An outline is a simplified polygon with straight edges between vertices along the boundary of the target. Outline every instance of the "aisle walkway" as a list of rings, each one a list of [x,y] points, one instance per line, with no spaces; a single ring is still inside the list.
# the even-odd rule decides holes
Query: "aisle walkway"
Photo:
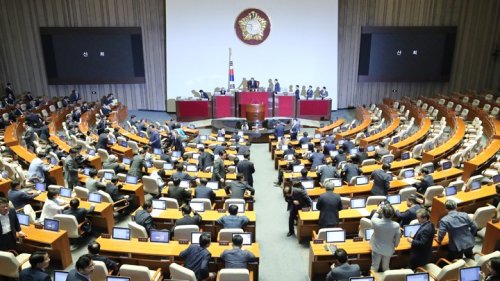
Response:
[[[285,237],[288,230],[288,214],[286,211],[286,203],[283,198],[281,189],[273,185],[273,181],[277,180],[277,172],[274,168],[274,163],[268,150],[268,144],[252,144],[251,149],[251,161],[254,163],[256,171],[254,175],[254,186],[256,190],[255,199],[255,207],[257,218],[257,241],[260,245],[260,268],[259,272],[261,281],[289,280],[297,281],[308,280],[307,274],[308,268],[308,247],[298,243],[296,237]]]

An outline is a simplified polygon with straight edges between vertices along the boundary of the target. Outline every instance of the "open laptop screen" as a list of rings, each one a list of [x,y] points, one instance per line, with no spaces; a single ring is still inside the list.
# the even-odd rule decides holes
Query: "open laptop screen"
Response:
[[[18,213],[16,214],[18,219],[18,220],[21,225],[29,226],[29,216],[25,214]]]
[[[115,227],[113,228],[112,237],[113,239],[128,240],[130,240],[130,229],[128,228]]]
[[[71,193],[72,193],[71,189],[67,188],[60,188],[60,196],[63,197],[67,198],[71,198]]]
[[[138,177],[136,176],[127,175],[126,178],[126,183],[129,184],[137,184],[138,180]]]
[[[293,172],[296,173],[300,173],[303,168],[304,170],[304,165],[294,165],[293,168]]]
[[[450,169],[452,166],[452,162],[450,161],[445,161],[447,162],[443,162],[442,165],[442,169],[445,170]]]
[[[306,181],[301,181],[301,183],[305,190],[306,189],[313,189],[314,187],[314,180],[304,180]]]
[[[354,148],[350,149],[350,155],[356,155],[358,152],[358,148]]]
[[[161,155],[162,153],[162,149],[160,148],[154,148],[153,151],[153,153],[157,155]]]
[[[356,179],[356,185],[363,185],[368,184],[368,181],[369,183],[368,177],[362,176],[358,177]]]
[[[167,206],[167,205],[165,200],[152,200],[152,208],[155,209],[162,210],[166,210]]]
[[[402,160],[406,160],[410,158],[410,152],[405,152],[401,154],[401,158]]]
[[[50,219],[45,219],[44,222],[44,229],[46,230],[55,231],[55,232],[59,231],[59,222],[58,220]]]
[[[109,172],[104,172],[103,178],[107,180],[112,180],[112,179],[114,175],[113,173]]]
[[[353,208],[365,208],[366,206],[366,199],[364,198],[358,198],[354,199],[353,197],[350,202],[350,207]]]
[[[500,182],[500,174],[496,174],[498,175],[493,176],[493,180],[494,184],[496,184]]]
[[[106,279],[106,281],[130,281],[131,279],[130,277],[116,276],[107,276]]]
[[[38,191],[42,192],[46,191],[46,184],[44,183],[36,183],[35,185],[35,189]]]
[[[218,187],[219,182],[215,181],[209,181],[206,186],[209,188],[211,188],[213,190],[217,190],[219,186]]]
[[[337,231],[327,231],[326,234],[326,242],[328,243],[332,243],[345,242],[345,231],[341,230]]]
[[[153,242],[165,243],[169,243],[170,237],[170,232],[167,230],[154,230],[154,229],[150,231],[150,241]]]
[[[194,211],[199,212],[204,212],[205,210],[205,206],[204,202],[190,202],[190,206]]]
[[[450,186],[445,188],[445,192],[446,196],[452,196],[457,194],[457,190],[456,186]]]
[[[186,167],[186,171],[189,172],[197,172],[198,170],[197,166],[195,165],[187,165]]]
[[[481,280],[480,272],[480,268],[479,266],[476,266],[472,267],[460,268],[460,281],[477,281]]]
[[[383,160],[384,163],[390,163],[394,161],[394,157],[391,155],[384,157]]]
[[[97,203],[101,203],[102,201],[102,195],[98,193],[92,192],[90,193],[89,194],[88,201],[91,202]]]
[[[404,225],[404,235],[405,237],[409,237],[413,236],[417,232],[421,225],[419,224],[414,224],[412,225]]]
[[[313,201],[312,207],[312,211],[318,211],[317,206],[317,201]]]
[[[481,188],[481,182],[479,181],[473,181],[470,185],[470,189],[472,190],[476,190],[480,188]]]
[[[366,150],[367,152],[371,152],[375,150],[374,146],[371,145],[367,147]]]
[[[179,187],[185,188],[189,188],[190,186],[190,181],[188,180],[183,180],[179,183]]]
[[[404,171],[403,176],[405,178],[413,178],[414,176],[414,171],[415,170],[412,169]]]
[[[389,201],[391,205],[396,204],[400,204],[401,202],[401,196],[400,194],[396,194],[394,195],[389,195],[387,196],[387,200]]]
[[[350,280],[348,281],[374,281],[374,277],[352,277],[348,279]]]
[[[67,279],[67,275],[68,277],[69,272],[65,271],[55,270],[54,273],[54,281],[66,281]]]
[[[163,165],[163,169],[166,170],[173,170],[174,168],[172,163],[164,163]]]
[[[177,158],[181,157],[181,151],[172,151],[172,157],[176,157]]]
[[[410,274],[406,275],[406,281],[429,281],[429,274],[427,273],[417,273],[415,274]]]
[[[128,165],[132,164],[131,163],[131,159],[129,158],[123,158],[122,160],[123,164]]]
[[[242,236],[243,240],[243,245],[251,245],[252,243],[252,238],[251,240],[252,234],[253,233],[233,233],[233,235],[232,233],[233,239],[235,235],[239,235]]]
[[[370,241],[372,236],[374,232],[374,229],[370,228],[371,229],[365,229],[365,239],[366,241]]]
[[[194,244],[199,244],[200,240],[200,236],[201,236],[203,232],[191,232],[191,243]],[[209,235],[210,237],[210,233],[206,233]]]

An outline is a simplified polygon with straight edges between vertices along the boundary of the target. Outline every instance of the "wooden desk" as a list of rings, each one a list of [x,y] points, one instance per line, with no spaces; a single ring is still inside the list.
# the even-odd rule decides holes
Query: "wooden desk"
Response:
[[[342,118],[337,120],[331,124],[315,130],[315,133],[320,133],[323,137],[326,133],[327,134],[334,133],[329,131],[333,131],[333,129],[342,125],[345,121],[346,120]]]
[[[417,166],[421,163],[418,159],[410,158],[405,160],[393,161],[391,164],[391,171],[400,170],[404,168],[407,168]],[[370,174],[374,171],[382,168],[382,164],[372,164],[374,165],[369,165],[360,167],[361,171],[365,174]]]
[[[13,152],[21,158],[28,163],[31,163],[32,160],[36,158],[36,155],[27,150],[26,148],[20,145],[14,145],[10,147],[10,148]],[[61,166],[55,166],[49,170],[49,172],[50,176],[54,177],[56,181],[56,184],[64,186],[64,182],[63,169]]]
[[[356,107],[356,118],[359,120],[363,120],[362,123],[354,128],[341,133],[336,134],[336,140],[338,140],[355,135],[358,133],[363,131],[367,129],[371,124],[371,115],[367,108],[358,107],[357,109]]]
[[[121,159],[124,157],[128,158],[132,158],[133,157],[133,153],[132,149],[128,147],[124,147],[120,145],[116,144],[113,144],[110,149],[113,153],[117,154],[120,158]]]
[[[472,213],[479,207],[485,206],[488,201],[496,194],[495,185],[483,185],[480,189],[468,192],[460,191],[454,196],[451,197],[459,200],[457,203],[457,210]],[[445,206],[445,202],[447,201],[447,197],[434,197],[432,204],[432,210],[430,219],[433,224],[437,227],[440,219],[447,214]]]
[[[500,222],[493,223],[491,221],[487,223],[485,236],[483,242],[482,253],[484,254],[488,254],[500,249]]]
[[[496,154],[500,149],[500,139],[493,139],[489,145],[479,154],[472,159],[468,161],[464,162],[464,171],[463,180],[466,181],[479,170],[486,165],[487,165],[494,160]]]
[[[122,263],[131,263],[141,265],[151,266],[151,269],[161,267],[164,274],[169,277],[169,263],[174,262],[181,263],[182,260],[179,256],[182,251],[188,248],[189,244],[180,244],[176,241],[171,241],[167,243],[141,242],[134,238],[129,241],[114,239],[105,239],[100,237],[96,240],[101,246],[101,254],[106,255]],[[208,249],[211,254],[215,264],[211,271],[216,271],[224,267],[224,263],[220,258],[223,251],[227,249],[232,249],[232,245],[222,246],[217,243],[211,243]],[[253,271],[255,275],[258,276],[258,272],[260,252],[258,243],[254,243],[250,246],[243,246],[242,248],[251,252],[257,257],[257,262],[249,264],[249,269]],[[258,277],[254,279],[258,281]]]
[[[432,162],[444,157],[454,150],[456,147],[460,146],[465,135],[466,127],[465,123],[462,118],[456,118],[455,125],[455,130],[453,136],[446,142],[442,145],[432,150],[423,153],[422,158],[422,163]]]
[[[214,190],[215,196],[215,208],[213,209],[223,209],[224,205],[226,199],[230,198],[231,194],[226,194],[224,188],[220,188],[216,190]],[[245,199],[247,205],[246,210],[253,211],[254,209],[253,210],[254,197],[247,192],[245,194],[244,200]],[[168,192],[169,186],[165,186],[162,190],[161,192],[161,196],[164,197],[168,197]],[[196,187],[191,187],[190,190],[191,193],[193,198],[195,198],[195,191]]]
[[[393,152],[393,153],[397,158],[401,153],[402,151],[410,149],[412,147],[422,140],[426,137],[431,127],[432,122],[431,121],[428,117],[425,117],[419,127],[418,131],[406,139],[401,141],[394,144],[390,144],[389,146],[389,150]]]
[[[5,198],[7,198],[8,194],[8,192],[11,188],[11,184],[12,180],[8,179],[6,179],[0,178],[0,192],[2,192],[3,193]]]
[[[84,151],[85,149],[80,152],[80,155],[85,156],[89,156],[88,160],[95,169],[99,170],[102,168],[102,164],[101,159],[97,154],[95,156],[91,156],[87,154],[87,151]],[[69,145],[58,137],[58,136],[54,134],[49,137],[49,139],[55,143],[61,149],[67,153],[68,153],[71,148],[71,146]]]
[[[111,233],[114,226],[113,206],[109,203],[103,202],[101,203],[95,203],[95,210],[90,214],[92,218],[92,226],[97,227],[103,229],[106,233]],[[47,192],[43,192],[33,199],[42,203],[47,200]],[[80,208],[90,209],[92,203],[87,201],[80,200]],[[63,197],[59,197],[59,198],[68,202],[71,200]]]
[[[138,145],[144,145],[149,144],[149,139],[142,137],[141,137],[138,135],[130,132],[126,130],[117,124],[114,124],[113,127],[118,127],[119,129],[119,133],[123,136],[129,139],[138,143]]]
[[[376,134],[374,134],[360,140],[360,146],[365,148],[370,144],[377,142],[384,138],[391,136],[396,130],[399,126],[400,122],[400,118],[399,118],[397,113],[394,109],[390,108],[386,105],[381,105],[383,112],[384,117],[391,120],[391,123],[383,130]]]
[[[72,263],[72,259],[69,240],[67,232],[62,230],[58,232],[51,231],[40,229],[36,229],[33,224],[29,226],[21,226],[22,231],[28,236],[26,238],[22,238],[22,242],[18,244],[20,252],[31,252],[42,249],[47,251],[52,259],[56,260],[62,264],[62,268],[68,268]],[[48,246],[49,249],[45,248]]]

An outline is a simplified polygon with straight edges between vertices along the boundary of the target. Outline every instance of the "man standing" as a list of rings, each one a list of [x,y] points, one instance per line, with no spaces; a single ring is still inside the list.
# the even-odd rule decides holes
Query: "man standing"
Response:
[[[244,155],[244,159],[238,162],[237,167],[238,172],[243,174],[248,184],[253,187],[253,173],[255,173],[255,170],[254,165],[250,160],[250,153],[245,153]]]
[[[210,166],[213,166],[214,162],[214,156],[211,154],[207,152],[206,152],[204,147],[203,147],[199,149],[200,155],[198,161],[199,162],[198,166],[200,171],[205,171],[206,168]]]
[[[324,185],[326,190],[327,191],[319,196],[316,207],[320,211],[319,220],[319,228],[336,227],[339,221],[339,211],[342,210],[342,204],[341,200],[340,195],[333,193],[334,187],[333,181],[327,181]]]
[[[278,122],[275,127],[275,131],[274,133],[277,139],[278,138],[283,138],[285,133],[285,126],[282,122]]]
[[[432,175],[429,174],[429,170],[425,167],[421,169],[421,173],[423,176],[421,181],[419,182],[421,183],[416,183],[415,186],[420,194],[425,194],[426,191],[428,187],[433,185],[434,183],[434,181]]]
[[[0,244],[0,251],[7,251],[16,249],[16,232],[19,237],[23,238],[27,236],[22,232],[22,231],[14,208],[9,208],[7,199],[3,197],[0,197],[0,241],[2,241]]]
[[[245,179],[243,174],[238,172],[237,176],[237,180],[231,182],[224,188],[227,195],[231,194],[230,198],[244,199],[245,192],[246,190],[250,191],[252,197],[255,193],[255,189],[248,184],[244,181]]]
[[[309,87],[307,91],[306,90],[307,99],[309,99],[313,98],[313,95],[314,93],[312,85],[309,85]]]
[[[297,136],[300,130],[300,125],[297,119],[293,119],[292,124],[292,126],[290,132],[290,139],[293,140],[297,140]]]
[[[216,181],[220,182],[220,185],[224,183],[225,181],[225,177],[226,173],[224,163],[225,158],[226,160],[226,154],[224,150],[218,152],[219,157],[214,163],[212,175],[212,181]]]
[[[151,132],[149,140],[149,144],[153,149],[158,148],[156,149],[161,149],[161,140],[160,135],[157,129],[152,125],[150,126]]]
[[[287,203],[288,202],[289,219],[288,226],[289,230],[287,234],[287,237],[294,235],[294,220],[297,218],[298,212],[300,209],[312,206],[312,201],[305,190],[300,182],[293,182],[293,188],[285,188],[286,198]]]
[[[35,133],[34,129],[25,122],[24,124],[23,122],[23,126],[25,130],[23,137],[24,140],[28,149],[32,151],[35,151],[36,148],[34,143],[35,139]]]
[[[301,99],[300,98],[300,86],[298,85],[296,85],[296,88],[294,92],[296,99],[297,100]]]
[[[417,232],[406,238],[411,245],[410,255],[409,268],[413,270],[428,263],[432,253],[432,247],[434,235],[435,231],[434,226],[429,220],[430,216],[428,211],[423,208],[416,211],[416,216],[418,221],[421,225]]]
[[[142,206],[142,210],[138,210],[135,215],[134,220],[136,223],[144,227],[149,235],[152,228],[153,230],[154,226],[153,219],[150,213],[152,212],[153,208],[152,209],[152,204],[148,201],[149,202],[145,202]]]
[[[325,86],[324,85],[320,91],[320,96],[323,100],[324,99],[328,97],[328,91],[327,91]]]
[[[390,187],[390,181],[391,177],[388,173],[391,167],[391,164],[387,163],[383,163],[382,165],[382,169],[380,169],[373,171],[370,177],[373,181],[373,185],[371,191],[371,195],[379,195],[386,196],[388,195],[388,191]]]
[[[254,79],[252,76],[249,82],[248,80],[248,89],[251,91],[255,91],[257,90],[259,85],[258,81],[254,80]]]
[[[399,245],[401,233],[400,232],[399,224],[393,221],[394,211],[391,205],[381,204],[377,212],[376,211],[371,219],[374,231],[370,243],[372,251],[372,259],[371,270],[378,273],[381,266],[383,272],[389,270],[390,260],[395,251],[395,248]]]
[[[398,208],[396,211],[396,217],[401,220],[400,221],[400,225],[402,226],[410,224],[411,221],[417,218],[417,211],[421,208],[421,204],[418,204],[416,196],[413,194],[408,197],[407,202],[408,209],[405,211],[401,213]]]
[[[129,172],[128,174],[134,176],[139,177],[137,178],[142,179],[143,172],[143,168],[144,169],[148,170],[144,162],[144,157],[147,152],[148,151],[144,148],[141,153],[136,153],[132,159],[132,161],[130,165]]]
[[[50,275],[46,272],[46,268],[50,265],[50,258],[47,252],[41,251],[34,251],[29,258],[29,262],[31,266],[22,270],[19,276],[19,280],[28,281],[51,281]]]
[[[350,265],[348,262],[348,256],[345,250],[339,247],[334,254],[335,264],[331,266],[331,270],[327,276],[327,281],[336,281],[334,280],[346,281],[354,277],[360,277],[361,275],[360,267],[358,264],[354,264]]]
[[[104,129],[100,135],[99,134],[98,140],[96,144],[96,149],[103,149],[107,151],[108,150],[108,146],[110,142],[109,139],[109,131],[108,129]]]
[[[274,94],[276,94],[280,92],[281,92],[280,82],[279,84],[278,79],[274,79]]]
[[[445,205],[448,214],[440,220],[437,239],[439,244],[441,243],[447,232],[449,237],[448,252],[448,260],[460,259],[464,256],[472,259],[474,255],[472,251],[475,244],[474,236],[476,235],[477,229],[476,223],[470,219],[467,213],[456,211],[457,207],[456,201],[452,200],[446,200]]]
[[[211,245],[211,240],[210,236],[206,233],[202,233],[200,236],[199,244],[192,244],[185,250],[181,252],[179,256],[185,261],[184,266],[194,272],[197,280],[211,280],[215,278],[215,274],[209,272],[209,268],[208,265],[211,258],[211,253],[206,249]]]
[[[75,159],[77,155],[78,151],[76,148],[71,148],[69,152],[70,152],[68,156],[66,158],[63,164],[64,176],[68,188],[73,189],[73,187],[78,185],[79,184],[78,175],[78,165]]]
[[[247,263],[255,260],[255,255],[249,251],[241,249],[243,243],[243,239],[241,235],[235,234],[232,239],[233,245],[233,249],[228,250],[224,250],[221,255],[221,259],[225,262],[225,268],[240,268],[247,269]]]

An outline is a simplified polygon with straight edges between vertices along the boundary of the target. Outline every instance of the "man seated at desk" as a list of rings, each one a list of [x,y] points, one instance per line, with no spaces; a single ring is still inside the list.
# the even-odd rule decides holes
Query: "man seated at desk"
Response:
[[[301,146],[305,144],[308,144],[310,141],[312,139],[308,137],[308,133],[306,131],[305,133],[304,131],[303,136],[299,141],[299,145]]]
[[[202,219],[202,217],[195,211],[190,207],[190,205],[185,204],[181,206],[181,210],[183,217],[177,220],[176,220],[173,230],[176,226],[185,225],[195,225],[200,226]]]
[[[37,196],[40,194],[40,191],[35,191],[31,190],[26,192],[27,191],[22,191],[21,188],[20,183],[16,180],[11,182],[11,188],[8,192],[8,198],[12,203],[15,209],[18,209],[22,208]]]
[[[79,208],[80,203],[79,199],[74,198],[70,202],[70,208],[63,211],[63,214],[69,215],[73,215],[76,219],[78,224],[80,224],[86,221],[86,217],[95,210],[95,206],[94,202],[89,209],[81,208]],[[87,223],[83,224],[81,229],[86,233],[90,233],[91,229],[91,225],[90,222],[85,222]]]
[[[173,185],[169,186],[168,190],[167,197],[176,199],[179,205],[186,204],[187,204],[192,195],[190,191],[184,188],[179,186],[181,181],[180,179],[176,178],[174,178],[172,182],[173,182]]]
[[[348,256],[345,250],[339,247],[334,254],[335,263],[331,265],[331,269],[326,278],[327,281],[336,281],[334,280],[346,281],[354,277],[361,277],[361,270],[359,264],[348,264]]]
[[[28,176],[29,181],[35,183],[39,182],[44,183],[45,181],[45,176],[49,171],[52,167],[52,165],[45,164],[43,160],[47,158],[47,155],[45,151],[41,151],[37,153],[37,157],[32,160],[29,166],[28,173],[27,178]]]
[[[216,222],[221,225],[225,228],[244,228],[242,227],[249,223],[249,218],[243,215],[238,217],[238,206],[236,205],[230,205],[228,209],[229,214],[219,218]]]
[[[214,191],[210,188],[206,186],[208,182],[209,181],[205,178],[200,178],[199,180],[200,184],[196,187],[195,192],[195,198],[201,198],[210,199],[212,203],[215,201],[216,195]]]
[[[172,180],[176,179],[183,180],[188,180],[190,181],[196,179],[192,177],[187,173],[183,172],[184,171],[184,167],[182,163],[178,163],[176,167],[176,172],[172,174],[171,178]]]
[[[237,176],[237,180],[235,181],[230,182],[229,184],[225,186],[224,191],[225,189],[226,194],[231,195],[230,198],[235,198],[244,199],[245,192],[246,190],[250,191],[252,197],[255,193],[255,189],[252,187],[247,183],[246,184],[244,176],[242,173],[238,173]]]
[[[85,185],[86,189],[90,192],[96,192],[100,189],[104,189],[105,187],[105,185],[101,183],[97,177],[98,172],[94,169],[91,169],[90,168],[88,177],[85,183]]]
[[[153,210],[152,203],[148,201],[142,205],[142,210],[139,210],[135,213],[134,220],[136,223],[144,227],[149,235],[151,230],[155,228],[151,214],[152,210]]]
[[[110,259],[106,256],[99,255],[100,249],[100,244],[96,242],[92,242],[92,243],[88,245],[87,250],[88,248],[88,255],[93,259],[91,260],[104,262],[108,271],[111,270],[115,272],[117,272],[119,268],[120,264]]]
[[[418,192],[421,194],[425,194],[426,191],[428,187],[434,185],[434,180],[428,169],[424,167],[424,168],[421,169],[421,173],[423,177],[419,183],[415,183],[414,185],[417,189],[417,193]]]
[[[47,193],[47,199],[44,204],[42,210],[40,218],[40,222],[42,222],[43,223],[46,218],[51,219],[53,219],[56,214],[60,214],[61,212],[69,207],[69,204],[65,201],[59,199],[59,192],[55,190],[49,190]]]
[[[110,169],[115,171],[115,174],[120,173],[126,173],[126,169],[125,165],[117,162],[117,157],[114,155],[109,155],[107,159],[104,162],[103,160],[102,169]]]
[[[256,259],[255,255],[249,251],[241,249],[243,242],[243,238],[241,235],[235,234],[232,239],[233,249],[228,250],[224,250],[221,255],[221,259],[225,262],[225,268],[241,268],[246,269],[248,266],[248,262],[252,262]]]
[[[388,149],[386,144],[383,142],[381,142],[375,149],[375,155],[377,160],[380,161],[380,159],[383,157],[381,156],[388,155],[390,153]]]
[[[420,204],[417,201],[417,197],[413,194],[408,197],[407,202],[408,209],[404,212],[400,212],[399,209],[396,209],[395,215],[400,221],[400,226],[409,225],[411,221],[417,218],[417,211],[421,208],[422,208]]]
[[[210,273],[208,265],[211,258],[211,254],[207,248],[211,245],[211,240],[210,235],[206,233],[202,233],[200,236],[199,244],[192,244],[185,250],[181,252],[179,256],[185,261],[184,266],[194,272],[197,280],[212,280],[216,277],[214,273]]]

